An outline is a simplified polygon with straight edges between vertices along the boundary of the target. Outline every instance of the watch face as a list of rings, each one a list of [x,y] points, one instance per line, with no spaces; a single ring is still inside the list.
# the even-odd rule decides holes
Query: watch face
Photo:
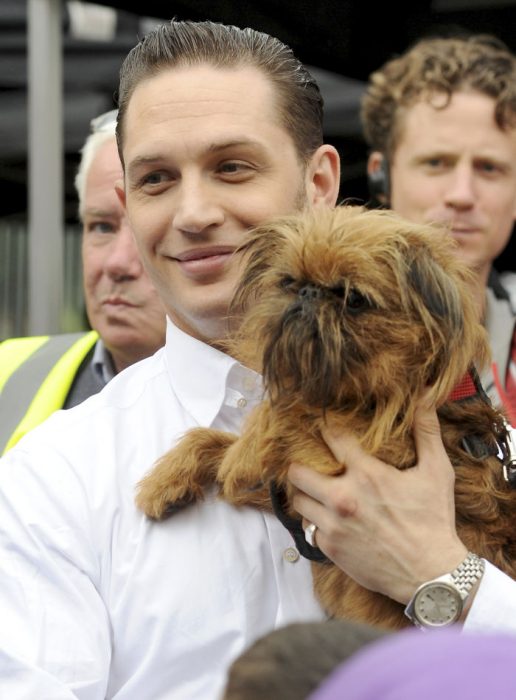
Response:
[[[452,586],[445,583],[434,582],[429,584],[420,590],[414,603],[414,613],[420,624],[426,627],[438,627],[450,624],[454,622],[460,617],[462,610],[462,600],[458,591]]]

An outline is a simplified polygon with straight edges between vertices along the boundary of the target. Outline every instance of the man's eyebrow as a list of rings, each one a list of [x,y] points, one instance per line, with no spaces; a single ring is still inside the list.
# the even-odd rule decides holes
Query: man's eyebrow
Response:
[[[237,147],[248,147],[257,148],[264,151],[263,145],[259,142],[255,140],[247,138],[243,138],[241,139],[235,139],[227,141],[222,142],[214,143],[209,146],[207,150],[210,152],[215,152]]]
[[[246,138],[240,138],[224,141],[211,143],[206,149],[206,152],[213,153],[239,147],[246,147],[253,148],[265,151],[264,145],[254,139]],[[166,156],[160,153],[136,156],[128,165],[126,173],[130,176],[134,171],[146,166],[162,163],[166,160]]]
[[[102,209],[93,207],[89,207],[84,209],[83,213],[83,217],[89,216],[90,217],[103,217],[105,218],[114,216],[114,212],[110,210]]]
[[[129,175],[133,170],[136,170],[142,166],[158,163],[164,161],[163,156],[155,154],[157,155],[136,156],[129,164],[128,167],[128,171]]]
[[[414,154],[413,159],[416,162],[423,162],[430,159],[438,159],[440,158],[449,160],[450,159],[456,159],[457,155],[452,149],[438,148],[427,149],[427,150]]]
[[[453,147],[432,146],[425,149],[421,149],[421,151],[417,154],[423,157],[433,156],[448,155],[451,153],[455,153]]]
[[[117,213],[111,209],[98,209],[95,207],[89,207],[83,210],[81,214],[81,221],[86,221],[86,219],[117,219]]]
[[[513,162],[509,155],[498,153],[491,153],[487,152],[485,153],[480,153],[473,156],[473,161],[489,161],[494,163],[499,166],[513,167]]]

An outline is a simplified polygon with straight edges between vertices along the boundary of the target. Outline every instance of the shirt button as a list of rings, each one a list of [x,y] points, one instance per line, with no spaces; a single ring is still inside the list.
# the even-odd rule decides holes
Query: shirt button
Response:
[[[247,401],[246,399],[242,397],[243,398],[239,398],[237,402],[237,406],[242,409],[246,407],[247,405]]]
[[[286,561],[290,563],[294,563],[298,560],[300,556],[298,550],[293,547],[289,547],[284,551],[283,556]]]

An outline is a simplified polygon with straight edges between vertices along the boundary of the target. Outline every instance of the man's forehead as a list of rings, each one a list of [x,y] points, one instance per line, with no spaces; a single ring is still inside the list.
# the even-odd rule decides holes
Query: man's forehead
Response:
[[[227,110],[231,112],[249,112],[250,104],[255,102],[261,113],[272,115],[272,108],[274,100],[274,89],[271,81],[263,72],[253,66],[243,66],[231,68],[224,68],[203,64],[192,66],[181,66],[163,69],[160,73],[144,80],[136,87],[129,101],[126,117],[127,121],[144,118],[153,121],[164,120],[172,116],[201,116],[210,110]]]
[[[469,129],[482,130],[487,138],[516,138],[516,127],[500,127],[495,118],[496,100],[490,96],[475,90],[454,92],[450,95],[439,92],[425,93],[420,95],[408,104],[400,107],[397,112],[394,128],[395,141],[398,145],[408,133],[419,140],[424,140],[426,136],[432,138],[440,131],[444,133],[448,128],[454,129],[464,126],[464,136]]]
[[[453,110],[465,104],[477,117],[479,104],[483,113],[493,120],[493,126],[497,126],[494,120],[495,116],[496,102],[493,97],[477,90],[462,89],[451,93],[441,90],[433,89],[423,91],[413,97],[410,101],[399,106],[397,111],[399,124],[403,124],[409,115],[413,119],[417,119],[416,115],[426,114],[433,121],[445,121]]]
[[[165,151],[172,145],[198,150],[203,149],[220,149],[231,143],[261,144],[265,148],[269,142],[278,138],[278,129],[282,130],[281,139],[291,141],[290,135],[285,129],[276,103],[272,83],[258,69],[248,66],[236,69],[221,69],[203,65],[191,67],[168,69],[159,75],[142,82],[136,89],[131,98],[124,121],[124,135],[123,144],[126,166],[136,159],[147,158]]]
[[[87,175],[86,182],[86,191],[87,193],[93,190],[103,189],[107,187],[111,188],[111,184],[114,192],[114,186],[117,181],[123,178],[123,170],[120,162],[116,163],[116,162],[110,164],[106,162],[99,163],[93,163]]]
[[[97,147],[92,157],[90,165],[89,172],[93,171],[102,174],[105,172],[121,172],[122,167],[118,153],[115,136],[113,136]]]

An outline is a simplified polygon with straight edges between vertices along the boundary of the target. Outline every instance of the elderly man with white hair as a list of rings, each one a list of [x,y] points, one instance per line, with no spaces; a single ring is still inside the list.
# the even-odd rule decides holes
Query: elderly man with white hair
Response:
[[[115,136],[116,109],[92,119],[91,131],[81,151],[81,159],[75,182],[79,200],[79,214],[83,226],[82,245],[82,260],[85,304],[91,332],[8,339],[0,345],[0,386],[2,390],[0,402],[0,451],[7,451],[26,433],[57,409],[72,407],[101,390],[105,384],[124,368],[152,354],[165,343],[165,313],[160,300],[142,266],[125,212],[116,194],[114,183],[123,177]]]

